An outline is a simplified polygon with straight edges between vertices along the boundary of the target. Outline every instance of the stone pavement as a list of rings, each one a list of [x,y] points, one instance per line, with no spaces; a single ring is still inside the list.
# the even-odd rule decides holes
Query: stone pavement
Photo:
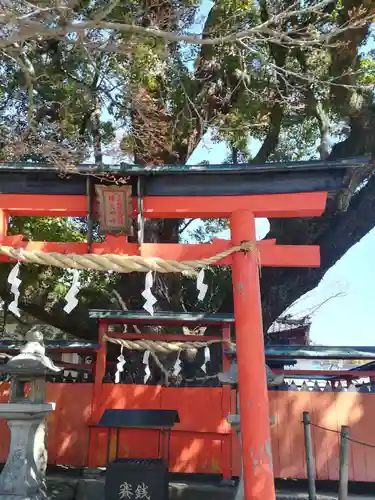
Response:
[[[49,500],[104,500],[104,477],[96,478],[88,478],[70,477],[63,474],[48,478]],[[235,488],[228,486],[223,486],[197,482],[172,482],[169,489],[170,495],[170,500],[232,500],[235,492]],[[277,496],[277,500],[308,500],[308,493],[296,492],[278,491]],[[318,494],[318,500],[337,500],[337,493]],[[348,500],[373,500],[374,496],[349,495]]]
[[[300,492],[278,492],[277,496],[277,500],[308,500],[308,494]],[[318,496],[318,500],[338,500],[338,495],[333,493],[319,493]],[[347,500],[373,500],[374,496],[353,495],[349,495]]]
[[[171,500],[232,500],[234,496],[235,488],[211,485],[205,485],[201,483],[171,483],[170,486]],[[277,500],[308,500],[308,495],[307,493],[292,491],[283,491],[277,490]],[[337,500],[338,496],[332,493],[318,494],[318,500]],[[374,500],[375,495],[371,496],[350,495],[347,500]]]
[[[72,479],[70,478],[66,479],[63,474],[61,477],[55,477],[51,478],[47,477],[48,497],[49,500],[74,500],[76,495],[76,491],[78,482],[78,478]]]
[[[68,471],[53,475],[48,477],[49,500],[104,500],[104,477],[92,478],[85,478],[77,476],[70,476]],[[170,485],[170,500],[232,500],[235,492],[235,488],[230,486],[223,486],[200,482],[172,482]],[[292,491],[277,491],[277,500],[308,500],[308,493]],[[337,494],[331,493],[322,493],[318,495],[318,500],[337,500]],[[374,495],[350,495],[348,500],[374,500]]]

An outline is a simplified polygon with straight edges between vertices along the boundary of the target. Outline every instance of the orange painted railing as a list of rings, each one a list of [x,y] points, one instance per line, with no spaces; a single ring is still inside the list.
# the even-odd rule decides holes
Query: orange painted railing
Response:
[[[171,440],[171,468],[172,472],[197,473],[220,473],[227,477],[239,475],[239,448],[237,439],[226,421],[226,415],[233,410],[234,394],[227,388],[169,388],[158,386],[124,385],[103,384],[99,408],[155,408],[178,409],[181,421],[174,429]],[[339,432],[341,425],[350,425],[352,438],[358,441],[375,444],[373,420],[375,412],[375,393],[330,392],[270,391],[270,414],[276,419],[271,431],[275,476],[285,478],[306,478],[304,451],[302,415],[303,411],[309,411],[312,423],[331,430],[327,431],[313,426],[312,432],[317,480],[337,480],[339,468]],[[50,463],[81,467],[87,465],[90,440],[95,440],[96,466],[104,465],[107,452],[107,434],[105,430],[90,429],[92,410],[93,384],[66,384],[52,383],[47,385],[47,401],[56,402],[56,410],[49,419],[48,445]],[[126,457],[149,457],[157,454],[158,431],[124,430],[120,432],[119,455]],[[351,442],[349,477],[352,481],[375,481],[375,449]],[[9,432],[5,421],[0,420],[0,462],[4,462],[8,453]],[[9,394],[9,384],[0,383],[0,402],[7,402]]]

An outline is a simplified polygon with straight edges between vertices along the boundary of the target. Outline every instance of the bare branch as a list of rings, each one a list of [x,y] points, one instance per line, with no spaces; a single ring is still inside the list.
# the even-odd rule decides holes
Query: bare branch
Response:
[[[333,4],[335,0],[323,0],[310,6],[296,9],[290,8],[273,16],[268,20],[255,26],[239,31],[235,31],[223,36],[210,36],[210,34],[179,34],[175,32],[164,31],[160,29],[140,26],[135,24],[105,21],[104,20],[117,4],[114,0],[108,7],[91,20],[76,20],[69,24],[65,23],[61,26],[49,27],[43,22],[35,21],[31,19],[42,13],[41,9],[27,15],[27,23],[22,23],[23,19],[16,15],[11,16],[11,12],[4,14],[4,23],[14,23],[9,35],[0,40],[0,48],[10,47],[15,43],[30,40],[36,40],[42,37],[46,39],[64,37],[69,34],[86,34],[90,30],[110,31],[163,39],[170,42],[182,42],[195,45],[218,45],[237,42],[262,33],[274,38],[274,42],[288,44],[295,46],[301,45],[326,43],[333,37],[332,33],[305,32],[305,39],[292,37],[293,33],[279,32],[278,28],[290,19],[300,15],[306,15],[310,13],[323,12],[328,5]],[[341,32],[351,28],[359,23],[367,22],[371,17],[361,17],[348,25],[340,28]],[[50,12],[49,8],[46,12]]]
[[[179,229],[181,233],[185,231],[191,223],[195,221],[197,219],[188,219],[190,220],[186,221],[184,225]]]
[[[121,296],[117,291],[118,290],[113,289],[112,292],[113,294],[116,298],[122,310],[126,312],[128,311],[128,309],[124,301]],[[139,329],[137,325],[132,325],[133,328],[136,334],[141,334],[141,330]],[[126,325],[123,326],[126,327]]]
[[[120,0],[111,0],[108,6],[106,6],[101,10],[94,16],[94,21],[101,21],[107,17],[117,6],[120,2]]]

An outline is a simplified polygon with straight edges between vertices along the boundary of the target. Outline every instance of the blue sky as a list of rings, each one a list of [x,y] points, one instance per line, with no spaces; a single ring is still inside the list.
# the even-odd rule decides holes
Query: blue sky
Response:
[[[375,344],[375,334],[372,330],[375,319],[375,268],[373,264],[373,254],[375,246],[375,228],[357,244],[348,251],[326,274],[318,287],[301,298],[289,312],[300,313],[304,314],[319,307],[312,316],[311,339],[318,344],[329,345],[359,345],[366,346]],[[205,160],[213,164],[221,164],[228,154],[228,148],[223,144],[212,144],[208,138],[197,149],[189,160],[192,165]],[[257,232],[259,238],[263,238],[268,230],[268,221],[260,218],[257,222]],[[229,232],[224,232],[222,237],[229,238]]]

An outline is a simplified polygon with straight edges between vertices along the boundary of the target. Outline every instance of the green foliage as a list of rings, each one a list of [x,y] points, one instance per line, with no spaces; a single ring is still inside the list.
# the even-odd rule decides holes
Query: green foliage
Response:
[[[366,56],[361,59],[360,66],[360,80],[361,84],[374,88],[375,84],[375,50],[371,50]]]
[[[186,277],[182,277],[181,282],[182,294],[184,298],[184,308],[188,311],[203,311],[211,313],[214,313],[220,310],[223,306],[223,300],[232,287],[231,273],[229,268],[221,268],[213,266],[205,271],[205,282],[208,286],[208,291],[204,301],[200,302],[197,299],[196,280],[196,276]],[[230,313],[230,310],[225,311]]]
[[[127,153],[150,146],[145,139],[142,145],[132,113],[139,105],[137,93],[140,87],[146,90],[168,121],[167,132],[171,137],[160,147],[166,149],[166,156],[175,155],[177,161],[184,162],[195,147],[204,132],[211,128],[217,140],[225,140],[248,157],[252,157],[247,148],[250,136],[263,140],[269,131],[270,114],[276,101],[283,107],[282,134],[288,137],[288,128],[303,127],[304,118],[310,119],[308,92],[313,88],[314,97],[323,104],[329,116],[336,112],[340,103],[329,92],[332,76],[352,70],[350,61],[345,60],[339,69],[336,54],[340,49],[331,50],[330,46],[306,44],[284,49],[268,42],[265,36],[241,39],[240,43],[220,44],[198,47],[130,33],[94,30],[87,37],[94,46],[103,43],[122,44],[123,52],[91,52],[76,43],[65,44],[62,40],[41,38],[27,44],[27,56],[36,77],[30,79],[25,72],[21,55],[0,58],[0,129],[6,142],[26,135],[26,149],[35,150],[39,158],[64,156],[65,152],[50,154],[43,146],[43,141],[52,141],[79,160],[92,154],[95,109],[100,109],[99,131],[102,149],[112,142],[116,128],[123,128],[122,150]],[[207,6],[198,0],[181,0],[171,3],[136,2],[132,1],[117,5],[105,18],[107,22],[154,26],[167,31],[183,32],[198,31],[200,11]],[[202,28],[204,33],[215,37],[259,26],[267,16],[277,15],[288,7],[288,3],[256,2],[252,0],[215,0]],[[322,13],[302,13],[283,28],[287,31],[296,22],[302,31],[319,34],[331,32],[348,22],[349,2],[339,1]],[[107,2],[86,0],[74,6],[74,15],[87,19],[108,8]],[[357,84],[370,86],[373,82],[373,53],[361,57]],[[1,151],[4,158],[15,158],[13,149],[9,148]],[[150,120],[150,128],[160,128],[143,109],[141,116]],[[360,46],[368,36],[364,30],[356,43]],[[309,140],[300,143],[300,150],[312,147]],[[304,156],[304,152],[292,152],[292,158]],[[333,37],[336,44],[342,43],[340,37]],[[320,134],[315,120],[316,135]],[[32,122],[27,123],[31,112]],[[344,118],[344,106],[340,112]]]
[[[294,161],[314,159],[318,159],[319,155],[317,148],[319,144],[319,137],[316,124],[314,119],[307,119],[300,123],[296,120],[296,123],[291,123],[287,126],[283,127],[280,133],[278,146],[270,156],[269,161]],[[304,148],[301,148],[301,144],[303,144]]]
[[[85,241],[86,235],[82,233],[76,223],[72,220],[68,218],[58,217],[12,217],[10,221],[9,230],[9,234],[23,234],[25,239],[32,241],[46,241],[67,242],[65,241],[80,242]]]

